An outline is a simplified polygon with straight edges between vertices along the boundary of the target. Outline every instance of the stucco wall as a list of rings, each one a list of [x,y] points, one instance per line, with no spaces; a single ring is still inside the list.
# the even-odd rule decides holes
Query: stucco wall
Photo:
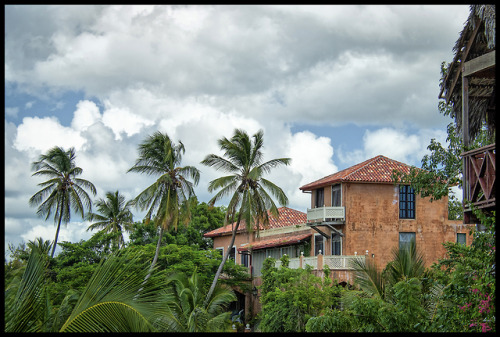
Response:
[[[343,194],[346,216],[345,235],[343,244],[344,255],[364,254],[368,249],[368,257],[373,259],[379,267],[385,266],[392,258],[392,249],[399,246],[399,232],[415,232],[417,246],[424,254],[428,267],[439,258],[443,258],[445,253],[442,243],[446,241],[456,242],[456,233],[467,233],[467,244],[472,243],[467,226],[458,221],[448,220],[448,202],[447,198],[430,202],[428,198],[423,199],[417,194],[415,204],[416,210],[415,219],[399,219],[399,187],[389,184],[361,184],[352,183],[344,185],[345,190]]]

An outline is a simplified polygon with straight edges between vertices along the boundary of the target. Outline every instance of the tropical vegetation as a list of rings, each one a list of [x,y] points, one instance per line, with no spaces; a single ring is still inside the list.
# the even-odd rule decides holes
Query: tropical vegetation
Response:
[[[125,242],[123,236],[123,232],[130,232],[133,224],[133,215],[130,209],[133,201],[125,201],[125,197],[117,191],[113,193],[111,192],[106,192],[106,200],[100,199],[94,203],[99,213],[93,213],[91,212],[87,214],[87,219],[95,222],[89,226],[87,230],[101,229],[105,233],[113,233],[113,239],[109,242],[113,250],[117,250],[123,246]]]

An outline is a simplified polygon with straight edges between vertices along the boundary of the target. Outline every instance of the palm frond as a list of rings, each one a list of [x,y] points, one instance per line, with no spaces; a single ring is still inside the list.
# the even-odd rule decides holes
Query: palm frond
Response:
[[[6,302],[5,313],[6,314],[5,327],[5,332],[23,332],[36,331],[40,328],[37,322],[42,321],[42,317],[44,313],[42,303],[44,302],[43,293],[44,276],[48,260],[43,258],[37,247],[33,247],[29,257],[28,262],[15,296],[13,300]]]
[[[385,295],[385,282],[382,276],[382,273],[378,271],[377,266],[372,262],[369,259],[368,262],[364,259],[360,258],[355,259],[351,260],[351,266],[354,270],[355,276],[355,281],[364,291],[368,293],[379,297],[383,299]]]
[[[140,262],[140,254],[127,253],[123,254],[118,253],[103,260],[92,276],[70,315],[59,331],[138,331],[144,329],[148,331],[152,330],[150,319],[156,315],[161,305],[158,300],[157,292],[166,285],[162,282],[142,282],[148,269],[145,262]],[[135,272],[130,272],[133,267]],[[138,289],[142,289],[139,295]]]

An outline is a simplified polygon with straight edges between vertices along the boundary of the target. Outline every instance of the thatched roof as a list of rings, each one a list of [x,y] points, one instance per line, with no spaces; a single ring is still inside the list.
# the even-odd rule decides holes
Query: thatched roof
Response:
[[[446,73],[441,80],[441,90],[439,98],[445,98],[447,103],[451,103],[453,107],[451,114],[460,130],[462,125],[462,80],[461,71],[464,63],[495,50],[495,33],[496,29],[495,12],[495,5],[470,5],[470,14],[461,33],[453,49],[455,56],[453,60],[449,65]],[[495,67],[469,78],[469,133],[472,140],[480,130],[484,121],[491,135],[495,129]]]

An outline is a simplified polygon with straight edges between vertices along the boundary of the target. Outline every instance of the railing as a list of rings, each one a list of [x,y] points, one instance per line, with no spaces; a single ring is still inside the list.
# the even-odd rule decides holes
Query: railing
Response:
[[[360,259],[364,261],[365,257],[364,255],[356,255],[352,256],[348,255],[328,255],[326,256],[320,255],[312,257],[305,257],[303,256],[289,259],[289,268],[292,269],[305,268],[306,265],[310,265],[313,270],[323,270],[326,265],[332,270],[352,270],[351,266],[351,262],[355,259]],[[278,259],[275,263],[275,267],[277,268],[281,267],[282,262]],[[318,259],[320,263],[320,268],[318,268]]]
[[[325,206],[323,207],[319,207],[311,209],[307,209],[307,222],[323,221],[327,221],[327,219],[337,219],[341,221],[345,220],[345,207],[329,207]]]
[[[463,200],[471,202],[477,208],[495,208],[495,180],[496,176],[495,163],[495,144],[490,145],[486,146],[462,153],[461,155],[464,159],[464,163]],[[464,211],[466,213],[471,211],[465,204]]]

